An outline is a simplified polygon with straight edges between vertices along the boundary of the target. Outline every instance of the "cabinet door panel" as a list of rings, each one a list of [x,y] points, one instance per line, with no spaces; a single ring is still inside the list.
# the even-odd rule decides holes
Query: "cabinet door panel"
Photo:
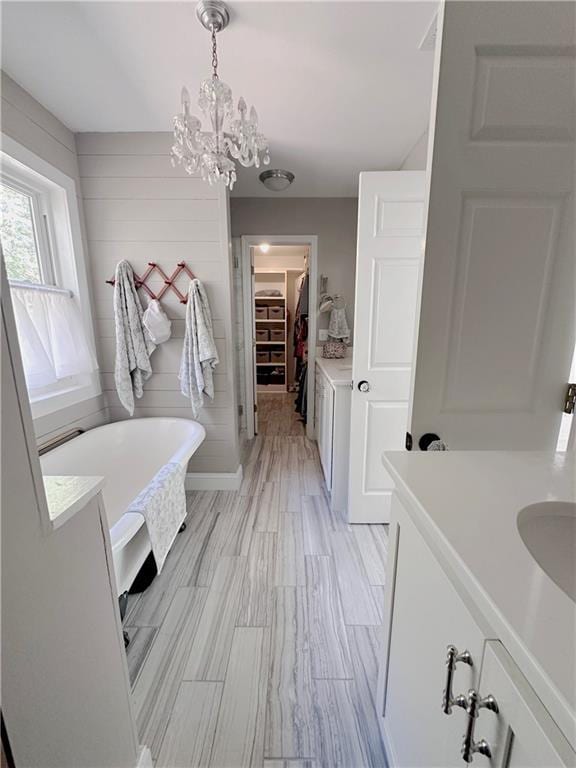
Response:
[[[322,378],[317,368],[315,384],[315,411],[314,415],[315,421],[316,440],[318,445],[319,454],[322,450],[322,412],[321,408],[322,402]]]
[[[496,700],[499,710],[498,714],[481,709],[475,728],[475,741],[487,740],[493,757],[488,761],[483,757],[478,757],[478,762],[489,763],[492,768],[556,768],[576,765],[576,755],[512,659],[499,641],[487,641],[485,650],[479,691],[482,696],[492,694]]]
[[[334,390],[326,377],[317,367],[316,384],[316,435],[320,459],[327,489],[331,490],[332,471],[333,435]]]
[[[334,409],[334,392],[332,386],[327,383],[325,387],[324,402],[324,411],[323,420],[325,428],[324,441],[324,452],[323,461],[324,471],[327,489],[331,492],[332,486],[332,467],[333,445],[333,431]]]
[[[454,707],[451,715],[445,715],[441,707],[446,678],[446,661],[447,646],[452,643],[460,651],[469,650],[474,665],[457,664],[454,676],[453,694],[465,693],[477,683],[482,655],[484,636],[450,581],[396,497],[392,501],[393,525],[397,525],[398,543],[387,674],[381,688],[383,695],[383,725],[392,763],[399,768],[421,766],[446,768],[463,765],[460,750],[467,716],[462,708]],[[391,578],[391,568],[387,578]]]

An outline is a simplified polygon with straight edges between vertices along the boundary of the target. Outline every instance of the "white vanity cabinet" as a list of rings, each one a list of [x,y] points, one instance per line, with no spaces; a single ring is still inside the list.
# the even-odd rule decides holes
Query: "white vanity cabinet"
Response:
[[[321,465],[327,489],[330,493],[331,507],[335,512],[347,513],[349,462],[351,390],[351,365],[350,358],[327,360],[322,358],[316,362],[315,387],[315,428]]]
[[[574,692],[569,670],[574,651],[574,606],[533,563],[516,530],[516,510],[548,490],[554,497],[569,498],[573,475],[569,466],[562,472],[559,460],[552,480],[547,456],[451,452],[439,458],[423,454],[387,453],[385,464],[397,483],[392,499],[377,703],[379,721],[390,763],[397,768],[452,768],[470,763],[491,768],[576,768],[576,711],[567,701]],[[483,497],[472,478],[483,482],[491,471],[491,484]],[[460,481],[465,488],[477,487],[474,497],[454,490]],[[566,666],[567,681],[557,676],[558,664]],[[530,466],[530,488],[524,461]],[[511,515],[507,510],[512,496],[514,500]],[[537,637],[539,645],[529,645]]]
[[[478,685],[485,636],[397,498],[393,496],[388,555],[395,561],[394,578],[388,577],[385,604],[389,609],[386,624],[389,635],[385,638],[379,685],[382,721],[391,764],[400,768],[446,768],[462,765],[460,747],[465,728],[466,716],[464,709],[453,705],[451,714],[444,714],[442,706],[447,680],[447,647],[452,644],[460,653],[469,652],[472,664],[456,661],[452,681],[452,694],[463,694]]]

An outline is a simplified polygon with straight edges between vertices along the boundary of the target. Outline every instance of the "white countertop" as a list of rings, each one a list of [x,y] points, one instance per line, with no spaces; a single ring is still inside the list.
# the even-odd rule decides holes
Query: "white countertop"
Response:
[[[352,381],[352,355],[339,359],[333,359],[323,358],[319,356],[316,357],[316,363],[326,376],[333,386],[350,386]]]
[[[533,452],[450,451],[446,452],[385,452],[383,462],[395,480],[399,495],[423,534],[436,544],[437,551],[455,573],[489,625],[497,634],[573,745],[576,740],[576,605],[547,575],[528,551],[517,530],[516,518],[519,510],[532,503],[550,500],[574,501],[576,497],[576,473],[574,455]]]
[[[43,479],[50,519],[54,528],[58,528],[80,510],[102,489],[105,481],[103,477],[91,476],[56,476],[44,475]]]

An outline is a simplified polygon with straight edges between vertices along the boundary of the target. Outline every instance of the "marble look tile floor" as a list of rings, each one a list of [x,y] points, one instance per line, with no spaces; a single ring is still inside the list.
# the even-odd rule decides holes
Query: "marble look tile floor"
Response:
[[[386,762],[375,711],[376,664],[382,606],[387,537],[385,526],[350,526],[330,509],[315,443],[308,441],[293,407],[293,395],[267,393],[259,396],[259,434],[251,446],[240,492],[197,492],[188,494],[188,528],[179,535],[162,572],[145,592],[131,597],[124,624],[129,634],[128,663],[141,742],[151,747],[156,768],[385,768]]]

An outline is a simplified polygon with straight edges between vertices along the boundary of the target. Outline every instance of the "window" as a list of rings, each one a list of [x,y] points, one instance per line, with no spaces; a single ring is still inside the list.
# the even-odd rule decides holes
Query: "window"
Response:
[[[6,183],[2,183],[0,187],[0,200],[1,208],[0,231],[8,279],[38,283],[44,281],[40,265],[39,248],[37,232],[37,222],[34,212],[34,205],[32,196],[21,190],[15,188]]]
[[[77,199],[74,181],[4,135],[0,172],[0,238],[4,263],[10,287],[24,371],[34,418],[100,394],[101,390],[97,371]]]

